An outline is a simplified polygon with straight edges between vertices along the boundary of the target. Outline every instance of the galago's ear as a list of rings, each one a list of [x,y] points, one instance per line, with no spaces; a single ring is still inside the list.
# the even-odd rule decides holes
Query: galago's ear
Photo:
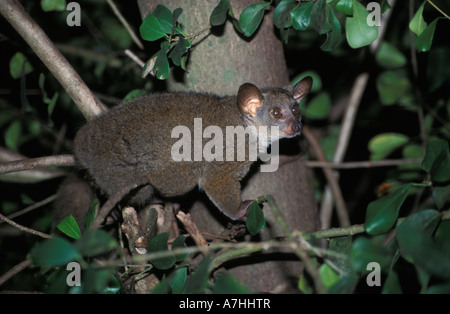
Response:
[[[240,86],[237,97],[237,102],[240,109],[242,113],[246,114],[250,114],[252,116],[256,116],[256,112],[258,108],[262,106],[263,97],[259,89],[254,85],[250,83],[245,83]]]
[[[296,100],[298,102],[306,96],[311,90],[312,84],[313,84],[313,80],[311,76],[307,76],[304,78],[294,86],[293,91],[293,96]]]

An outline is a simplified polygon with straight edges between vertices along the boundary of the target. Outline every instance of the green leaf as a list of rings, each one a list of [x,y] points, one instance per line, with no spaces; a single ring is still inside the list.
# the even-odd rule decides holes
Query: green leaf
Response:
[[[354,242],[351,249],[350,256],[350,260],[351,264],[355,271],[363,273],[368,273],[367,265],[372,262],[377,262],[380,266],[381,270],[384,271],[388,269],[392,262],[394,255],[395,251],[391,248],[384,245],[384,239],[379,237],[374,238],[358,237]]]
[[[392,69],[393,68],[397,68],[406,65],[407,60],[405,56],[393,45],[385,41],[383,41],[380,46],[376,54],[376,59],[377,63],[383,67]]]
[[[230,5],[229,0],[220,0],[218,4],[214,9],[211,14],[210,19],[210,25],[212,26],[216,26],[221,25],[225,23],[227,17],[227,13],[230,7]]]
[[[443,245],[449,241],[450,241],[450,220],[441,220],[434,234],[433,239],[437,245]]]
[[[170,294],[171,292],[171,288],[165,275],[166,274],[164,274],[160,282],[152,289],[151,294]]]
[[[403,148],[402,152],[402,156],[405,158],[423,158],[425,154],[425,152],[423,146],[418,144],[408,144]],[[411,168],[415,168],[415,167],[414,163],[412,166],[414,166]]]
[[[239,21],[235,16],[233,12],[232,7],[230,6],[228,11],[228,15],[232,18],[232,21],[233,25],[238,32],[242,34],[244,34],[244,33],[239,23]]]
[[[426,1],[424,1],[422,5],[419,8],[413,18],[409,24],[409,26],[410,30],[418,36],[426,29],[427,25],[423,17],[423,10],[426,3]]]
[[[7,129],[4,135],[5,141],[7,147],[14,151],[17,151],[19,146],[19,142],[22,135],[22,128],[21,123],[19,120],[15,120],[15,121],[11,123],[9,127]]]
[[[336,9],[342,13],[348,15],[352,15],[353,13],[353,0],[340,0],[336,5]]]
[[[291,27],[292,25],[292,20],[290,12],[296,5],[296,3],[292,0],[282,0],[276,7],[273,16],[273,22],[276,27],[280,29],[285,28]]]
[[[185,242],[186,237],[184,235],[180,235],[173,241],[172,246],[172,250],[177,249],[186,249]],[[184,260],[189,256],[189,253],[187,251],[186,253],[183,253],[175,254],[176,263]]]
[[[83,271],[82,291],[85,294],[101,293],[102,294],[117,294],[120,289],[120,285],[117,279],[109,269],[99,269],[95,267],[90,267]]]
[[[169,77],[170,73],[170,68],[167,56],[168,44],[167,42],[163,42],[162,44],[161,42],[161,49],[151,58],[156,57],[156,60],[153,69],[153,71],[158,79],[163,80]]]
[[[415,228],[418,230],[420,229],[423,233],[428,235],[431,237],[434,233],[442,218],[442,214],[437,211],[433,209],[425,209],[427,210],[422,210],[412,215],[407,218],[407,224],[411,227]]]
[[[42,10],[46,12],[53,11],[62,11],[66,10],[66,1],[64,0],[41,0],[41,6]]]
[[[66,217],[57,225],[57,227],[61,232],[74,239],[79,239],[81,235],[81,231],[75,219],[72,215],[70,215]]]
[[[331,100],[329,94],[326,92],[322,92],[318,94],[313,98],[311,100],[307,106],[305,112],[304,111],[305,116],[311,119],[323,119],[327,118],[330,112],[331,106]]]
[[[422,165],[422,169],[429,173],[433,182],[444,183],[450,181],[450,159],[449,146],[448,141],[442,139],[436,138],[430,138],[427,144],[426,153]]]
[[[379,75],[376,82],[376,86],[379,94],[380,99],[383,104],[390,105],[397,103],[403,97],[404,97],[411,87],[411,84],[408,78],[396,72],[392,71],[385,71]]]
[[[30,256],[34,264],[41,266],[57,266],[66,264],[72,261],[82,258],[77,248],[67,241],[60,238],[50,238],[39,244],[33,247],[30,253]]]
[[[174,273],[173,277],[170,281],[171,292],[174,294],[180,294],[182,293],[186,283],[187,277],[187,267],[182,267],[184,268],[177,269]]]
[[[109,251],[113,249],[118,248],[118,244],[113,237],[104,231],[99,229],[90,229],[85,231],[75,245],[83,256],[95,256]]]
[[[173,62],[176,66],[180,66],[182,63],[182,57],[187,54],[189,49],[191,46],[191,41],[187,40],[183,38],[180,38],[180,39],[176,45],[170,53],[169,52],[168,58],[171,58]]]
[[[214,284],[212,291],[215,294],[246,294],[250,293],[247,288],[237,281],[234,277],[227,273],[221,273],[216,276]]]
[[[38,83],[43,96],[43,102],[47,104],[47,111],[49,119],[56,105],[57,99],[58,101],[59,93],[57,92],[55,93],[52,98],[49,98],[47,93],[44,87],[45,79],[45,75],[42,73],[40,73],[39,79]]]
[[[353,0],[353,17],[346,17],[346,35],[349,46],[356,49],[370,44],[378,37],[378,30],[376,26],[369,26],[367,22],[367,18],[369,14],[365,7],[362,4],[355,0]]]
[[[159,5],[153,10],[152,15],[158,19],[161,27],[162,31],[167,34],[171,34],[172,30],[173,22],[173,17],[172,13],[168,8],[163,5]]]
[[[447,185],[443,186],[434,186],[432,196],[435,202],[438,209],[440,210],[444,209],[447,204],[450,203],[450,185]]]
[[[330,239],[330,241],[327,255],[329,260],[333,262],[333,264],[341,271],[339,272],[347,276],[352,274],[353,270],[350,264],[349,257],[352,244],[352,239],[348,236],[339,237]]]
[[[310,24],[313,29],[317,31],[318,34],[325,34],[332,31],[332,27],[329,22],[329,10],[331,7],[327,4],[326,0],[315,0],[312,10],[311,17],[311,22]]]
[[[161,25],[159,20],[154,15],[150,14],[143,20],[143,21],[139,29],[140,30],[140,34],[143,39],[149,41],[155,41],[166,36],[166,34]]]
[[[85,229],[89,229],[90,225],[91,225],[95,218],[95,210],[99,202],[96,198],[95,200],[93,200],[89,207],[88,211],[85,216],[83,220],[83,224]]]
[[[208,254],[208,256],[204,257],[195,270],[195,271],[188,279],[184,291],[185,294],[199,294],[204,292],[208,285],[209,273],[209,269],[211,262],[211,258]]]
[[[124,101],[125,101],[133,99],[133,98],[142,96],[147,94],[148,92],[144,89],[133,89],[125,95],[125,97],[121,100]]]
[[[340,276],[327,264],[323,264],[319,269],[319,276],[326,289],[329,289],[340,280]]]
[[[381,0],[380,7],[381,5],[381,10],[382,14],[383,14],[389,10],[391,9],[391,7],[389,3],[389,0]]]
[[[370,203],[367,208],[364,226],[366,232],[371,235],[381,234],[390,230],[396,223],[400,209],[405,200],[412,185],[411,183],[402,186],[393,192]]]
[[[329,293],[334,294],[350,294],[354,293],[355,290],[359,280],[359,276],[352,274],[351,275],[344,277],[342,277],[340,281],[339,281],[335,284],[329,289]]]
[[[370,160],[380,160],[387,156],[391,153],[396,149],[406,144],[410,140],[407,136],[399,133],[395,133],[391,132],[392,133],[385,133],[379,134],[375,136],[370,140],[368,144],[368,148],[371,153]]]
[[[450,244],[448,241],[443,243],[437,243],[433,241],[432,235],[442,216],[440,213],[434,210],[423,210],[405,219],[397,228],[396,237],[400,250],[401,255],[406,259],[414,264],[417,268],[426,273],[438,277],[436,278],[450,279]]]
[[[266,224],[265,217],[264,219],[264,214],[260,206],[255,202],[253,202],[250,207],[247,213],[247,215],[246,226],[251,235],[256,235]]]
[[[313,294],[314,292],[314,290],[311,284],[305,274],[302,274],[299,279],[298,284],[298,288],[301,293],[306,294]]]
[[[245,36],[250,37],[256,30],[259,26],[262,20],[264,13],[265,8],[269,6],[272,2],[264,2],[262,3],[256,3],[251,5],[244,9],[240,16],[239,21],[240,26],[242,31]]]
[[[431,22],[426,28],[417,38],[415,42],[416,49],[419,51],[424,52],[429,51],[431,48],[432,43],[437,23],[439,19],[440,18],[437,18]]]
[[[292,19],[293,27],[294,29],[299,30],[306,30],[309,26],[311,22],[312,12],[312,11],[314,7],[314,3],[312,2],[305,2],[291,11],[290,14]]]
[[[388,275],[384,284],[383,285],[382,293],[385,294],[401,294],[402,290],[399,278],[397,272],[392,269],[391,269]]]
[[[21,52],[17,52],[10,60],[9,69],[10,67],[10,75],[15,79],[19,78],[23,75],[27,75],[33,71],[33,67],[32,66],[27,59]]]
[[[177,31],[176,33],[181,33],[176,27],[178,19],[181,15],[183,11],[183,9],[182,8],[178,8],[173,11],[173,13],[172,28],[171,33],[175,33],[175,31]]]
[[[336,16],[333,9],[330,5],[327,4],[327,17],[328,23],[331,27],[331,31],[329,31],[326,35],[326,40],[324,44],[322,44],[320,48],[324,51],[332,51],[337,45],[340,41],[342,37],[342,30],[341,25],[339,20]]]
[[[152,238],[148,245],[148,253],[167,253],[166,257],[154,257],[149,260],[156,268],[164,270],[172,267],[176,262],[175,255],[168,250],[168,243],[169,233],[161,233]]]

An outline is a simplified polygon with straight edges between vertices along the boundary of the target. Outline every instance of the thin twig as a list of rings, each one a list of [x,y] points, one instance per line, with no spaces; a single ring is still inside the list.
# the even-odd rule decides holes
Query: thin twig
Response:
[[[342,226],[346,226],[350,225],[350,220],[348,216],[348,213],[344,199],[339,185],[337,176],[333,172],[330,168],[323,167],[323,171],[333,194],[335,196],[337,211],[340,223]],[[314,151],[316,155],[320,162],[326,162],[326,158],[324,153],[320,145],[308,127],[304,127],[303,133],[307,139]],[[326,212],[331,216],[331,210]]]
[[[41,201],[35,203],[23,209],[12,214],[7,217],[9,219],[13,219],[31,211],[35,209],[45,205],[52,202],[56,199],[57,195],[55,194],[54,194]],[[0,221],[0,224],[4,222],[5,221]]]
[[[431,4],[434,8],[442,14],[445,18],[450,19],[450,16],[448,15],[443,11],[436,5],[430,0],[427,0],[427,2]]]
[[[27,170],[31,170],[37,168],[47,167],[54,166],[75,166],[75,161],[73,155],[57,155],[53,156],[50,156],[34,158],[0,163],[0,174],[4,174],[12,172],[22,171]]]
[[[21,183],[34,183],[63,176],[67,173],[61,170],[45,169],[40,169],[38,170],[29,170],[13,173],[15,174],[4,174],[0,175],[0,180],[4,182]],[[0,162],[8,162],[20,160],[29,159],[27,157],[2,147],[0,147]]]
[[[385,160],[373,161],[360,161],[350,162],[332,163],[324,161],[306,161],[305,163],[307,167],[314,168],[318,167],[322,168],[345,169],[366,168],[383,167],[396,166],[400,165],[409,164],[420,163],[422,160],[422,158],[410,158],[406,159]]]
[[[103,223],[111,211],[115,206],[117,204],[121,201],[123,197],[131,191],[135,189],[142,184],[133,184],[131,185],[123,188],[112,195],[110,195],[108,199],[103,205],[100,209],[97,215],[92,223],[90,227],[92,229],[96,229],[100,227]]]
[[[350,96],[349,104],[348,104],[341,127],[341,131],[339,137],[338,142],[333,160],[333,162],[338,163],[343,161],[344,154],[345,154],[353,127],[358,108],[366,87],[369,77],[369,73],[361,73],[355,80]],[[320,211],[320,218],[322,226],[322,229],[326,229],[330,228],[333,205],[332,193],[329,186],[326,186],[322,199],[323,199]],[[392,14],[393,8],[395,6],[396,0],[390,0],[391,9],[387,12],[386,12],[383,18],[383,26],[376,41],[371,45],[370,49],[372,53],[375,53],[378,49],[384,37],[386,27]],[[338,175],[337,171],[334,175]]]
[[[350,94],[350,99],[343,120],[336,149],[333,160],[336,163],[342,162],[347,149],[359,105],[366,87],[369,77],[368,73],[362,73],[356,78]],[[330,186],[326,185],[320,212],[321,225],[322,223],[322,229],[326,229],[330,227],[333,205],[333,199]],[[337,209],[341,208],[341,211],[337,213],[341,218],[346,217],[342,210],[341,204]],[[342,224],[341,220],[341,226],[347,226],[351,223]],[[337,172],[334,176],[338,176]]]
[[[32,229],[21,225],[11,220],[4,216],[5,215],[0,214],[0,218],[9,224],[25,232],[33,234],[39,236],[43,238],[52,238],[52,236],[48,234]]]
[[[258,198],[256,202],[260,203],[264,202],[268,204],[277,222],[286,235],[289,242],[291,242],[290,246],[303,263],[307,272],[308,272],[312,279],[317,292],[322,294],[327,293],[327,289],[324,286],[322,282],[318,271],[311,259],[308,252],[304,246],[307,242],[302,233],[300,232],[291,232],[289,227],[282,213],[279,209],[274,199],[271,195],[266,195]]]
[[[420,135],[422,142],[422,146],[425,151],[427,138],[426,134],[424,117],[423,108],[423,101],[422,94],[419,87],[417,86],[414,89],[416,97],[417,104],[416,106],[417,110],[417,114],[419,125],[420,131]],[[410,47],[411,65],[415,84],[418,85],[419,77],[418,63],[415,44],[415,36],[413,32],[409,32],[410,34]],[[414,1],[409,0],[409,20],[412,20],[414,15]]]
[[[358,234],[365,233],[364,224],[357,224],[346,227],[332,228],[324,230],[317,231],[305,234],[305,238],[309,239],[310,238],[323,239],[328,238],[332,238],[346,236],[352,236]],[[441,212],[442,215],[441,220],[450,220],[450,210],[446,210]],[[403,222],[408,217],[401,217],[396,221],[396,226]]]
[[[119,20],[126,29],[130,35],[132,39],[140,49],[144,50],[144,47],[138,36],[136,35],[134,31],[126,20],[121,13],[115,4],[112,0],[107,0],[107,2]]]
[[[136,54],[134,54],[131,50],[127,49],[123,52],[125,52],[125,54],[138,64],[141,68],[143,68],[145,64],[144,60],[143,62]]]
[[[19,273],[20,272],[28,267],[32,262],[32,260],[31,259],[27,259],[23,261],[16,265],[8,271],[1,276],[0,277],[0,286],[6,282],[8,280]]]

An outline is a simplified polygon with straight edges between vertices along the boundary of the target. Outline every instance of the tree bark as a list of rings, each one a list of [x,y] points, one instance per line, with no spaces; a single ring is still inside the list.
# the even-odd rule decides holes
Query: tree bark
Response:
[[[266,10],[262,24],[252,38],[246,38],[237,33],[230,21],[226,22],[224,26],[212,28],[211,32],[205,32],[200,35],[190,53],[186,72],[180,74],[178,70],[173,71],[167,82],[169,90],[186,90],[208,92],[220,95],[236,94],[241,83],[250,82],[261,88],[271,86],[287,86],[289,79],[282,44],[274,32],[272,10]],[[243,199],[254,199],[262,195],[271,194],[284,214],[290,228],[305,231],[319,230],[317,208],[311,183],[311,174],[301,157],[280,165],[279,169],[274,173],[254,171],[243,184]],[[262,292],[277,291],[296,291],[298,277],[303,269],[298,261],[286,261],[286,255],[280,257],[278,253],[272,252],[240,260],[225,267],[252,291]],[[196,34],[209,27],[209,18],[214,7],[218,4],[219,0],[203,1],[187,0],[183,1],[167,0],[154,1],[146,0],[137,0],[143,19],[160,3],[172,10],[182,6],[183,12],[179,20],[185,33]],[[212,204],[202,196],[195,195],[202,200],[195,201],[190,211],[193,218],[202,231],[217,233],[223,230],[224,221]],[[282,234],[268,208],[264,208],[267,226],[254,240],[265,240]],[[301,154],[299,139],[282,141],[280,149],[291,155]],[[230,0],[235,17],[238,17],[244,8],[258,1],[250,0],[241,1]]]

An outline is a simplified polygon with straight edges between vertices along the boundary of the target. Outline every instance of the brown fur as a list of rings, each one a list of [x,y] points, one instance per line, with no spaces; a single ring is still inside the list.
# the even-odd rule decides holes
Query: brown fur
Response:
[[[202,131],[208,126],[218,126],[222,129],[225,149],[226,126],[266,126],[279,125],[281,138],[298,135],[301,129],[300,116],[292,114],[294,106],[298,106],[297,101],[309,92],[312,82],[309,77],[298,84],[293,90],[271,89],[260,91],[252,84],[245,84],[240,88],[237,96],[219,97],[214,95],[194,93],[166,93],[143,96],[121,104],[114,108],[108,113],[88,123],[77,133],[74,144],[76,158],[81,168],[85,169],[98,187],[109,196],[130,186],[147,184],[136,192],[130,201],[135,204],[143,204],[151,200],[156,190],[162,197],[171,197],[184,195],[199,185],[218,208],[231,219],[239,219],[244,215],[248,204],[241,201],[240,190],[240,182],[248,172],[253,161],[248,159],[248,141],[245,161],[174,161],[171,155],[171,149],[180,138],[171,138],[171,131],[178,126],[187,126],[191,132],[191,156],[194,157],[194,118],[202,118]],[[275,119],[271,113],[274,108],[279,108],[283,114],[283,119]],[[202,139],[203,146],[212,139]]]

